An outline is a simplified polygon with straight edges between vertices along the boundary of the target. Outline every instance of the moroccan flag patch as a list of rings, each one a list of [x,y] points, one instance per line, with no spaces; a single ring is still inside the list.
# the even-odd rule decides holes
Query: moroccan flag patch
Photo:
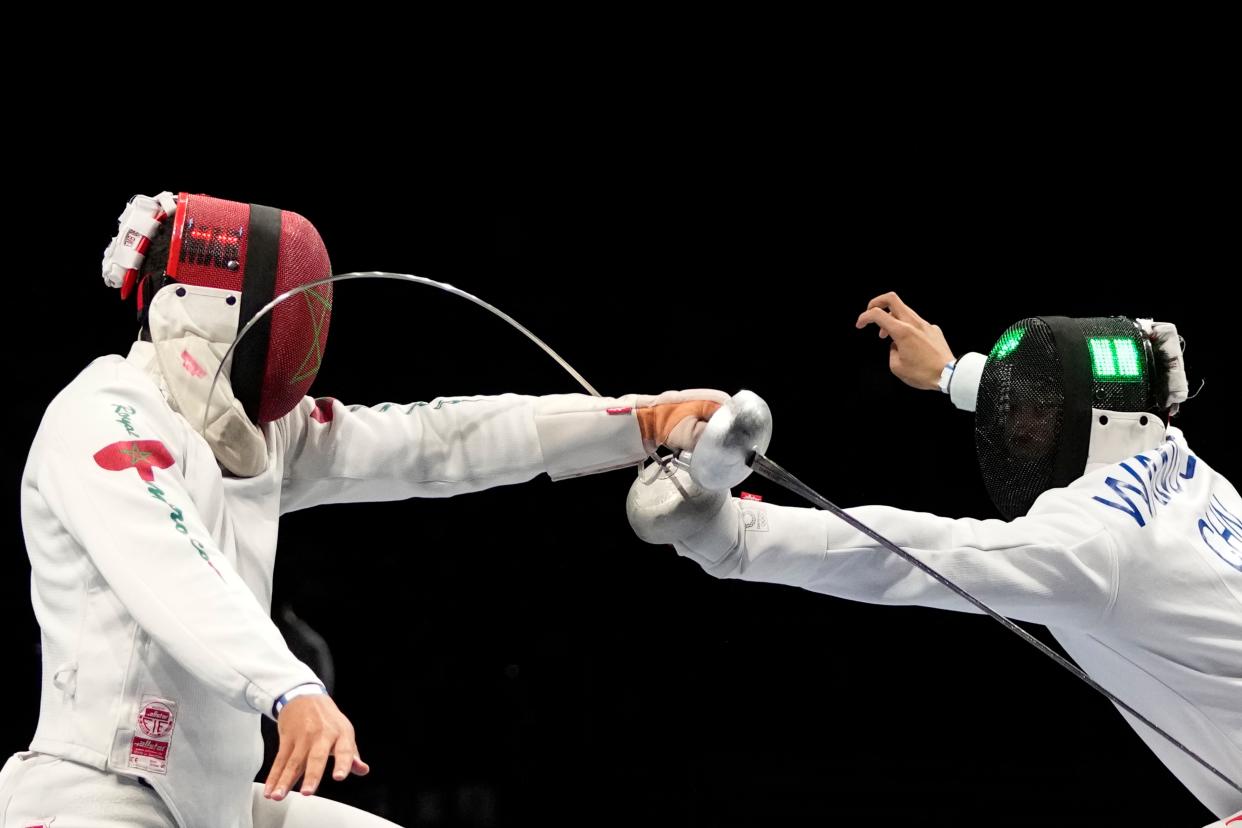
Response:
[[[94,454],[95,461],[104,470],[121,471],[131,468],[136,469],[141,479],[147,482],[154,482],[153,468],[166,469],[173,465],[173,459],[161,441],[153,440],[135,440],[112,443]]]

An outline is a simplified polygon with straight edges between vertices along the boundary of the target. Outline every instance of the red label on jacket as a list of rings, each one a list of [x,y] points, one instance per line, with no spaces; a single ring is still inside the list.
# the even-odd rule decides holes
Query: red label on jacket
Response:
[[[174,714],[168,706],[157,702],[153,702],[144,708],[139,717],[139,727],[146,736],[159,739],[167,738],[171,734],[174,723]]]
[[[151,696],[144,696],[138,710],[137,727],[132,738],[128,762],[130,768],[152,773],[167,774],[171,742],[174,734],[177,711],[177,701]]]

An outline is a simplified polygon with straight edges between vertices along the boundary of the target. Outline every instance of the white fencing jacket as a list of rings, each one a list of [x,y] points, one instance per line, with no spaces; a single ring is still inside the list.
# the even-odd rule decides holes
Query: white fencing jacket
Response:
[[[1163,446],[1089,473],[1067,487],[1044,492],[1027,515],[1012,521],[955,519],[879,506],[863,506],[847,511],[1006,616],[1045,625],[1085,672],[1235,781],[1242,781],[1242,500],[1233,485],[1190,451],[1180,430],[1170,427]],[[730,499],[707,527],[675,547],[715,576],[793,585],[817,592],[872,603],[918,605],[965,611],[978,611],[943,586],[827,512]],[[1123,714],[1157,756],[1211,811],[1222,817],[1242,809],[1242,795],[1132,718]]]
[[[223,475],[207,443],[164,401],[150,343],[137,342],[129,355],[98,358],[50,403],[31,449],[22,482],[21,511],[32,576],[32,602],[42,632],[43,682],[38,729],[29,748],[111,772],[144,778],[158,791],[183,828],[248,828],[252,784],[263,759],[259,715],[272,715],[273,700],[299,684],[319,681],[312,671],[292,655],[269,616],[279,515],[323,503],[446,496],[527,480],[544,471],[557,478],[633,464],[645,456],[631,398],[598,398],[582,395],[469,397],[366,408],[307,398],[290,414],[264,427],[269,461],[265,472],[245,480]]]

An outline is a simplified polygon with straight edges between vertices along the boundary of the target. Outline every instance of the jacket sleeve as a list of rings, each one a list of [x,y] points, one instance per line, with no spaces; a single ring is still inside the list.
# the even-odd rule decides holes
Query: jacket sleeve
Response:
[[[1106,614],[1115,597],[1118,565],[1115,550],[1104,526],[1078,511],[1050,511],[1012,521],[956,519],[880,506],[864,506],[846,511],[1004,615],[1061,627],[1091,627]],[[877,604],[919,605],[971,612],[979,611],[942,584],[828,512],[733,499],[725,503],[713,523],[694,536],[675,545],[679,553],[693,559],[716,577],[789,584],[824,594]]]
[[[602,398],[579,394],[536,396],[507,395],[447,398],[402,405],[387,403],[371,407],[347,406],[330,398],[304,399],[300,406],[268,430],[272,438],[283,442],[284,481],[282,491],[282,511],[291,511],[323,503],[394,500],[415,497],[444,497],[528,480],[546,471],[554,480],[608,470],[639,462],[645,455],[632,397]]]
[[[189,672],[238,709],[271,715],[274,700],[297,685],[319,681],[314,672],[291,653],[270,617],[215,544],[186,485],[183,469],[189,430],[168,408],[154,387],[135,389],[120,381],[50,409],[36,485],[51,514],[87,557],[140,628]]]

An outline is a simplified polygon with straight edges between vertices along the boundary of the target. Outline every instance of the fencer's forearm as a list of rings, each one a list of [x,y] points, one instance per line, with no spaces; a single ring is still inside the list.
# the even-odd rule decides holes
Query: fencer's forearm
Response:
[[[510,394],[440,399],[407,405],[385,404],[368,408],[307,399],[272,432],[273,438],[286,440],[282,510],[288,511],[326,502],[392,500],[413,497],[441,497],[526,481],[544,472],[556,479],[601,471],[638,462],[645,454],[632,398],[601,398],[576,394],[538,397]]]
[[[930,566],[1005,614],[1037,622],[1085,627],[1097,622],[1112,598],[1116,580],[1116,557],[1103,528],[1085,527],[1075,517],[1019,522],[957,520],[875,506],[850,509],[851,513]],[[977,611],[941,584],[827,512],[730,499],[709,527],[675,547],[717,577],[787,584],[830,595],[873,603],[919,605],[965,611]]]
[[[539,396],[534,406],[534,420],[545,471],[555,480],[615,469],[641,461],[646,455],[635,410],[637,394],[615,399],[580,394]]]

